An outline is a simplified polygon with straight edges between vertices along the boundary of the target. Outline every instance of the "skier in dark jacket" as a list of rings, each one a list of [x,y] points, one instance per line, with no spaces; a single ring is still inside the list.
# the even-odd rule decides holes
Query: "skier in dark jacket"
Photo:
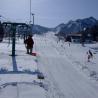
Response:
[[[33,39],[31,35],[29,35],[28,39],[25,40],[25,44],[27,49],[27,54],[32,54],[33,47],[34,43]]]
[[[87,53],[87,58],[89,63],[90,61],[90,59],[93,58],[93,54],[90,49]]]
[[[72,41],[70,36],[68,36],[67,35],[66,40],[68,43],[70,47],[70,44]]]

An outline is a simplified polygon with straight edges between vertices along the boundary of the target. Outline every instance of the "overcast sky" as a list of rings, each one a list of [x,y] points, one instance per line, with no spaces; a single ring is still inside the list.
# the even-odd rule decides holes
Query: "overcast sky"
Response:
[[[81,19],[84,18],[92,16],[96,18],[97,20],[98,18],[98,0],[31,0],[32,2],[32,13],[36,14],[35,15],[35,24],[37,24],[48,27],[54,27],[61,23],[65,23],[69,21],[69,20],[73,20],[81,18]],[[28,23],[30,19],[30,0],[0,0],[0,15],[1,15],[8,21],[27,22]]]

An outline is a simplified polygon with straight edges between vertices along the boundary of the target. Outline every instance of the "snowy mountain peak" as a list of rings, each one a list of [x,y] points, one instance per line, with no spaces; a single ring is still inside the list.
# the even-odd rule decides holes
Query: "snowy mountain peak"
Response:
[[[80,19],[74,20],[76,21],[71,20],[67,23],[65,25],[64,24],[62,28],[60,27],[59,26],[58,24],[59,32],[57,29],[58,33],[63,32],[64,33],[77,32],[83,30],[83,28],[90,28],[98,23],[98,22],[94,17],[90,17],[88,18]]]

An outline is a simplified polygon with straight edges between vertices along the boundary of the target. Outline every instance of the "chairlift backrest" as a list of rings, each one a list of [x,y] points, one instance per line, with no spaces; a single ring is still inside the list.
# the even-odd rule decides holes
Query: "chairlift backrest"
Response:
[[[2,23],[0,21],[0,42],[2,42],[4,37],[4,31]]]

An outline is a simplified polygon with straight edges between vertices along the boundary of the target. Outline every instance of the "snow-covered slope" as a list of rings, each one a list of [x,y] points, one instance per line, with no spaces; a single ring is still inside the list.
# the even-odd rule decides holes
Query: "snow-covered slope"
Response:
[[[11,46],[7,47],[7,43],[0,43],[0,68],[5,68],[9,71],[13,71],[13,64],[14,64],[18,65],[17,66],[18,71],[22,71],[27,70],[34,72],[36,72],[36,70],[39,70],[44,74],[45,78],[44,80],[41,80],[41,85],[39,79],[37,79],[37,74],[26,74],[28,73],[22,74],[17,74],[19,73],[13,74],[0,74],[0,98],[32,98],[32,97],[37,98],[98,98],[98,92],[97,94],[98,88],[97,82],[98,78],[98,53],[96,49],[98,44],[90,44],[83,47],[79,44],[74,44],[73,42],[69,48],[69,46],[67,42],[66,43],[62,41],[58,42],[58,40],[54,35],[54,33],[48,33],[44,35],[35,35],[34,38],[35,43],[34,45],[34,49],[33,51],[37,53],[36,57],[29,55],[26,54],[25,46],[24,46],[22,41],[20,39],[17,43],[16,48],[16,52],[17,56],[15,57],[16,63],[15,62],[13,63],[12,57],[8,55],[11,54]],[[90,49],[94,52],[94,58],[90,61],[92,62],[87,62],[87,56],[86,52]]]

